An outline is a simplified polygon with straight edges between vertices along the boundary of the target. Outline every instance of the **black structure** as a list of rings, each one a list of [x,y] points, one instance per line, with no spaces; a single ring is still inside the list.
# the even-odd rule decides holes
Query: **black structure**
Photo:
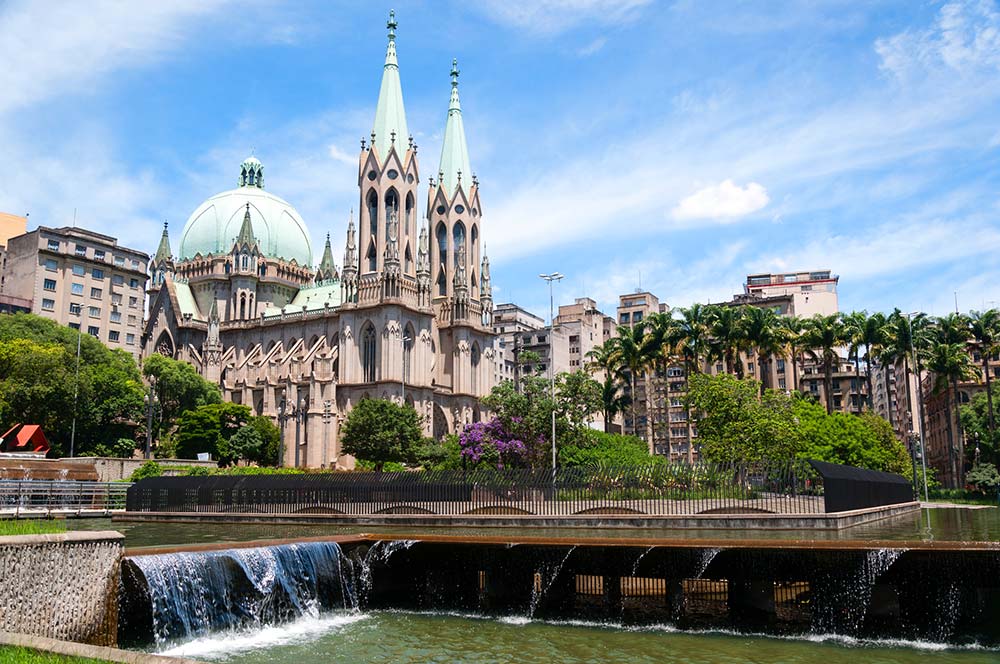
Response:
[[[652,467],[472,470],[378,473],[367,472],[279,475],[146,478],[129,488],[126,509],[133,512],[213,512],[272,514],[310,513],[361,516],[382,514],[477,515],[594,515],[797,514],[812,514],[910,502],[909,485],[903,477],[817,462],[791,461],[732,464],[666,464]],[[835,482],[832,493],[827,478]]]

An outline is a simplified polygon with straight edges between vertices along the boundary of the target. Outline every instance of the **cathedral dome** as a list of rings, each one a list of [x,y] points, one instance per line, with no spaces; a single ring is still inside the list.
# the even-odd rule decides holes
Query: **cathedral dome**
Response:
[[[224,254],[230,251],[240,231],[245,214],[249,210],[253,232],[262,253],[266,256],[290,261],[294,259],[299,265],[312,266],[311,243],[306,225],[294,207],[282,199],[265,191],[263,187],[263,165],[254,157],[250,157],[242,163],[237,188],[217,194],[203,202],[188,219],[181,236],[178,256],[180,260],[192,259],[195,255]]]

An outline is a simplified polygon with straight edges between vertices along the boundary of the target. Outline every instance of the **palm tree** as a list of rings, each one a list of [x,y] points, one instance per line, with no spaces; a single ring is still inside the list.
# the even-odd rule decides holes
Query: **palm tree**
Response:
[[[805,319],[794,315],[790,315],[779,319],[781,324],[784,329],[783,334],[784,346],[790,357],[792,364],[792,382],[791,391],[798,391],[798,360],[805,349],[805,339],[803,334],[805,326]]]
[[[991,385],[990,358],[1000,351],[1000,310],[991,309],[983,312],[973,311],[969,313],[969,330],[980,354],[982,363],[982,372],[985,379],[988,410],[988,427],[991,441],[995,439],[995,426]]]
[[[967,359],[961,362],[962,368],[954,367],[951,372],[950,379],[955,406],[954,411],[954,421],[957,437],[956,443],[958,450],[958,471],[960,475],[956,478],[959,482],[956,487],[961,487],[964,483],[964,435],[960,419],[958,416],[961,399],[959,389],[959,382],[972,379],[978,375],[978,369],[972,362],[968,352],[968,344],[971,334],[968,318],[962,314],[955,312],[934,319],[932,333],[937,343],[960,346]],[[966,364],[971,367],[971,371],[965,368]],[[949,418],[953,414],[949,411]]]
[[[646,358],[646,367],[649,371],[646,383],[646,428],[647,438],[650,442],[655,440],[655,424],[653,414],[655,398],[658,408],[665,407],[665,401],[661,401],[656,394],[656,385],[666,366],[673,363],[676,359],[673,342],[676,335],[675,331],[676,323],[669,312],[652,314],[646,318],[646,334],[641,348]]]
[[[773,356],[781,353],[784,346],[784,331],[775,312],[771,309],[758,307],[746,307],[744,323],[744,334],[747,347],[754,349],[757,355],[762,395],[765,388],[771,387],[769,365]]]
[[[845,327],[839,314],[825,315],[818,314],[806,320],[803,334],[804,338],[804,343],[810,356],[822,362],[824,374],[824,387],[827,413],[832,415],[833,405],[832,374],[834,365],[839,359],[837,351],[845,342]]]
[[[952,488],[958,488],[963,485],[962,474],[964,463],[964,455],[960,445],[961,431],[957,431],[958,442],[952,424],[957,420],[954,416],[958,408],[959,396],[957,385],[959,381],[971,379],[977,375],[978,369],[972,362],[964,342],[949,342],[938,339],[929,347],[927,359],[927,368],[934,373],[934,393],[944,393],[946,402],[948,450],[952,481]],[[939,334],[948,334],[939,328]]]
[[[911,315],[905,314],[897,307],[886,319],[882,342],[878,354],[879,362],[885,366],[902,360],[905,385],[906,412],[910,414],[910,422],[912,422],[913,408],[910,385],[911,367],[915,367],[917,363],[911,352],[922,346],[922,336],[929,324],[927,316],[922,313]],[[884,377],[887,395],[890,387],[889,374],[886,370]],[[893,409],[889,408],[889,423],[895,426]],[[922,389],[917,375],[917,390]],[[918,417],[923,423],[923,415],[918,413]]]
[[[672,343],[673,349],[683,360],[685,367],[685,380],[693,373],[702,371],[703,362],[709,353],[709,327],[714,311],[713,306],[694,303],[690,307],[678,309],[680,316],[675,321]],[[694,449],[693,442],[693,429],[691,421],[690,411],[685,405],[685,417],[688,461],[693,462]]]
[[[743,365],[739,355],[740,351],[744,350],[746,345],[745,326],[744,328],[745,312],[744,307],[721,306],[714,309],[710,324],[710,358],[724,360],[727,373],[743,378]]]
[[[614,418],[619,414],[624,414],[626,408],[630,405],[631,399],[622,392],[622,384],[626,382],[626,378],[617,362],[617,355],[613,337],[603,344],[594,348],[587,353],[588,362],[587,369],[592,373],[602,373],[602,406],[605,433],[610,433]]]
[[[619,325],[617,329],[617,336],[611,339],[613,343],[614,362],[629,374],[630,392],[633,433],[637,430],[638,423],[637,416],[636,381],[639,374],[647,365],[649,357],[645,343],[646,339],[645,323],[639,323],[632,326],[624,325]],[[651,455],[654,451],[652,440],[650,436],[647,442]],[[650,399],[647,393],[647,411]]]

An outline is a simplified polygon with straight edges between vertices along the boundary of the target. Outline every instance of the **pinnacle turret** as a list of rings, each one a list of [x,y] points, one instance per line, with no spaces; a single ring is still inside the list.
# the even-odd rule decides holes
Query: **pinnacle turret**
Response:
[[[439,168],[439,186],[443,187],[450,200],[462,183],[462,174],[466,177],[465,190],[469,189],[467,181],[471,172],[458,89],[458,83],[459,71],[457,65],[457,60],[453,60],[451,72],[451,94]]]
[[[154,264],[158,264],[165,261],[170,261],[172,258],[172,254],[169,241],[168,230],[168,225],[166,221],[164,221],[162,235],[156,252],[154,258]]]
[[[337,269],[334,263],[329,233],[327,233],[323,255],[314,280],[318,283],[334,281],[338,279]]]
[[[410,136],[407,126],[395,44],[395,32],[398,25],[395,19],[394,11],[390,11],[388,23],[388,44],[372,133],[372,147],[376,149],[379,161],[384,164],[390,150],[398,137],[401,142]],[[398,143],[395,149],[400,152]]]
[[[252,247],[256,245],[257,241],[254,235],[252,225],[249,208],[251,204],[247,203],[243,220],[239,234],[235,241],[236,246],[241,247]]]

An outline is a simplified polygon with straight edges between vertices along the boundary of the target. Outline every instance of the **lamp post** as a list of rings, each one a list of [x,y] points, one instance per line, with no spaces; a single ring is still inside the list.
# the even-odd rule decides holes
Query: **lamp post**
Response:
[[[76,372],[74,388],[74,396],[73,415],[71,431],[71,438],[69,452],[69,457],[73,458],[75,450],[75,437],[77,414],[77,409],[79,386],[80,356],[81,351],[82,329],[82,321],[78,329],[78,339],[76,357]]]
[[[331,415],[332,400],[325,400],[323,404],[323,420],[324,424],[323,433],[323,456],[321,462],[321,467],[325,468],[328,458],[327,453],[328,455],[328,428]]]
[[[405,405],[405,387],[406,375],[408,367],[408,363],[406,354],[407,352],[407,343],[414,341],[410,336],[403,335],[401,339],[401,343],[403,355],[403,358],[401,374],[401,405]]]
[[[295,433],[295,444],[294,467],[298,468],[300,466],[301,434],[301,429],[304,418],[304,410],[305,404],[304,399],[300,398],[296,407],[295,408],[295,420],[296,424]]]
[[[926,457],[927,453],[925,445],[924,424],[923,418],[924,406],[919,362],[914,350],[914,339],[912,323],[913,312],[908,312],[906,316],[908,323],[909,341],[911,358],[917,371],[916,380],[917,384],[918,406],[919,442],[920,446],[924,491],[924,500],[929,503],[927,480]],[[909,400],[909,375],[907,375],[907,396]]]
[[[552,429],[551,438],[552,467],[555,472],[557,459],[556,444],[556,427],[554,381],[554,332],[555,328],[554,317],[554,299],[553,282],[560,281],[565,276],[558,272],[554,272],[550,274],[540,274],[539,277],[548,282],[550,294],[550,322],[549,345],[549,357],[550,397],[552,404],[552,410],[551,425]]]
[[[147,460],[151,458],[152,434],[152,421],[156,403],[156,399],[153,382],[151,382],[146,400],[147,410],[147,423],[146,440],[144,456]]]

